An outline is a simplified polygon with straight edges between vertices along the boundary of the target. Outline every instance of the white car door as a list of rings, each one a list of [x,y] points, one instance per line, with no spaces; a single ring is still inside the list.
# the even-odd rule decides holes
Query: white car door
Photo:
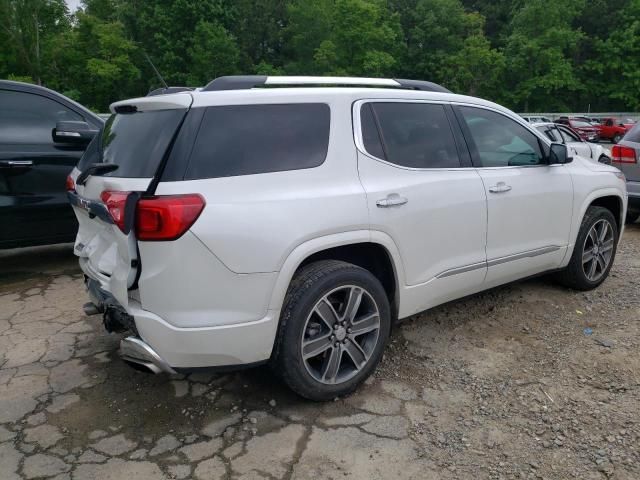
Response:
[[[437,103],[397,101],[359,101],[354,106],[354,122],[358,151],[358,167],[360,178],[367,195],[371,229],[383,232],[390,236],[397,246],[401,256],[405,275],[401,305],[400,318],[443,302],[480,290],[486,273],[486,197],[481,179],[471,164],[468,151],[459,132],[452,129],[451,123],[456,121],[450,106]]]
[[[469,146],[474,164],[483,180],[488,200],[487,271],[486,283],[488,287],[556,268],[561,264],[568,246],[573,204],[573,189],[570,174],[564,165],[547,165],[542,151],[541,140],[528,127],[503,113],[489,109],[462,105],[455,108]]]

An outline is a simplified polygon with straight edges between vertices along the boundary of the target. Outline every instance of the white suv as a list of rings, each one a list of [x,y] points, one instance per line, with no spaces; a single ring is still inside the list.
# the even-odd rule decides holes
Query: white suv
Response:
[[[430,82],[382,79],[247,76],[218,78],[200,90],[120,101],[111,106],[112,115],[68,181],[69,197],[80,224],[75,247],[92,301],[84,307],[88,314],[102,312],[107,330],[131,332],[121,343],[121,355],[131,364],[155,372],[270,363],[289,386],[304,397],[323,400],[348,393],[372,373],[380,359],[393,322],[442,303],[521,278],[553,271],[564,284],[579,289],[595,288],[608,276],[623,227],[627,200],[623,175],[614,167],[567,155],[566,146],[552,142],[513,112],[491,102],[454,94]]]

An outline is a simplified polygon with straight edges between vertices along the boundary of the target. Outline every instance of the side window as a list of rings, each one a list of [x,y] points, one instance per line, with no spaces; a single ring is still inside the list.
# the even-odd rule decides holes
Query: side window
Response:
[[[443,105],[422,103],[396,102],[375,102],[363,104],[361,112],[364,146],[370,154],[400,166],[415,168],[457,168],[461,166],[454,137]],[[374,127],[379,126],[379,136],[377,142]]]
[[[475,107],[460,107],[459,109],[467,126],[476,149],[481,167],[529,166],[543,164],[543,156],[538,138],[531,132],[513,120],[499,113]]]
[[[330,125],[330,110],[327,104],[285,104],[241,105],[207,107],[204,114],[184,179],[212,178],[256,174],[317,167],[324,162],[328,149]]]
[[[383,149],[377,125],[374,117],[372,108],[370,103],[365,103],[361,108],[361,124],[363,143],[367,152],[374,156],[383,159],[387,159]]]
[[[581,140],[579,136],[567,128],[559,127],[559,129],[565,142],[581,142]]]
[[[610,118],[609,120],[607,120],[605,125],[608,126],[613,126],[613,122]]]
[[[36,94],[6,90],[0,90],[0,143],[7,144],[52,144],[51,132],[58,121],[71,120],[84,120],[81,116],[56,101]]]

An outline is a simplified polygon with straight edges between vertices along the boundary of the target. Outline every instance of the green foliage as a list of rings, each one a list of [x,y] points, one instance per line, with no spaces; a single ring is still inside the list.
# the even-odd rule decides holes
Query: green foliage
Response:
[[[147,54],[170,85],[202,86],[217,76],[235,74],[296,75],[352,75],[415,78],[436,81],[457,92],[493,99],[517,110],[587,110],[631,110],[640,108],[640,0],[426,0],[84,0],[79,12],[69,13],[64,0],[0,0],[0,77],[45,84],[95,109],[106,110],[109,103],[122,98],[144,95],[161,84],[147,60]]]

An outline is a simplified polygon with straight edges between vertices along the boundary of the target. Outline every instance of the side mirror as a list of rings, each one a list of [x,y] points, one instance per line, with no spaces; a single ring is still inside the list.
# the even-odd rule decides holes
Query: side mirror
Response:
[[[548,165],[561,164],[566,164],[572,162],[573,158],[569,154],[566,144],[556,143],[551,143],[548,159]]]
[[[58,121],[56,126],[52,131],[52,137],[54,142],[57,143],[81,145],[86,145],[93,139],[98,132],[98,130],[96,130],[87,123],[82,121]]]

